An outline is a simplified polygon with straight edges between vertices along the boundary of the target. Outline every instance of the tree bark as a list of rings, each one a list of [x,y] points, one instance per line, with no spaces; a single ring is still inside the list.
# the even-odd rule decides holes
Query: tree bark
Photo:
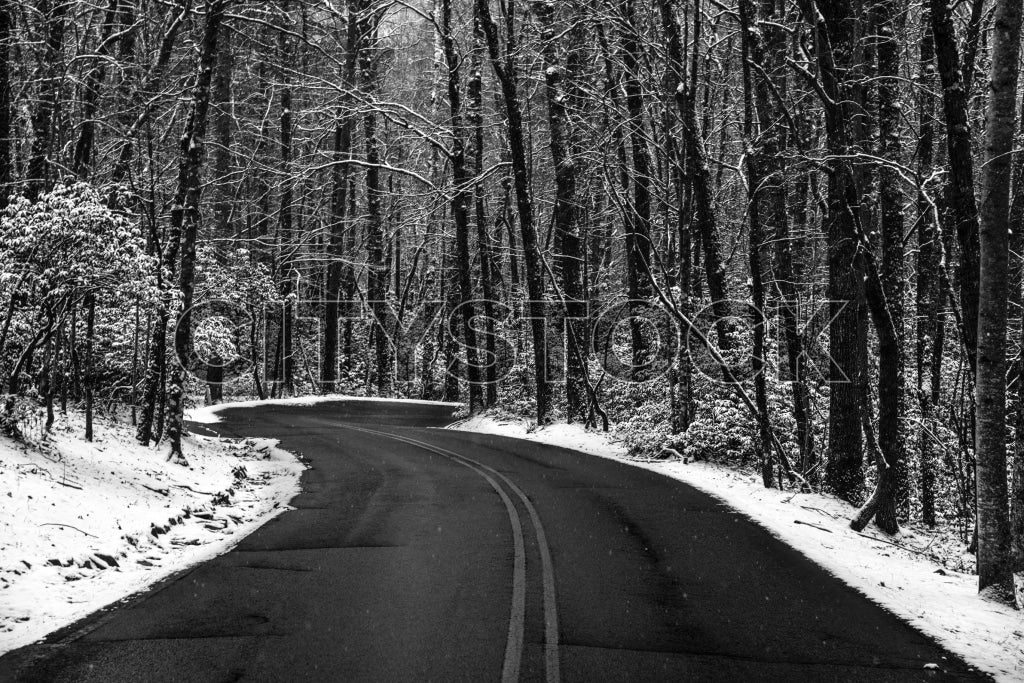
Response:
[[[697,88],[696,82],[698,50],[694,49],[689,88],[677,90],[677,103],[680,108],[683,126],[683,137],[688,163],[687,173],[691,181],[694,213],[693,219],[703,252],[705,270],[712,311],[714,315],[719,348],[724,350],[731,347],[729,318],[730,312],[724,267],[721,255],[721,243],[713,201],[711,175],[702,132],[697,120],[696,111]],[[700,0],[695,0],[693,9],[694,19],[693,31],[694,39],[699,43],[701,31],[701,13]]]
[[[12,125],[10,69],[10,47],[13,34],[14,22],[11,0],[0,0],[0,211],[7,206],[13,177],[12,169],[11,142]]]
[[[548,383],[543,268],[534,219],[534,210],[530,190],[529,169],[516,70],[516,37],[514,31],[514,2],[507,2],[505,50],[501,49],[497,26],[492,18],[488,0],[476,0],[492,66],[500,85],[507,123],[509,152],[512,164],[514,186],[519,217],[529,300],[527,305],[531,324],[533,347],[537,422],[542,425],[550,422],[551,404],[551,391]]]
[[[936,229],[937,217],[923,187],[919,193],[917,204],[918,243],[916,304],[917,326],[916,344],[917,394],[922,423],[919,446],[920,493],[922,521],[931,527],[936,524],[935,490],[937,474],[936,419],[937,395],[933,396],[932,380],[939,322],[938,311],[940,300],[938,280],[941,252]],[[935,97],[933,93],[935,61],[930,12],[930,8],[925,4],[922,8],[921,25],[922,38],[919,55],[919,119],[917,176],[919,185],[931,175],[934,165],[935,111]]]
[[[787,379],[791,387],[793,414],[796,427],[796,439],[800,454],[800,469],[806,476],[817,463],[814,440],[807,363],[798,315],[801,307],[797,287],[789,206],[786,155],[790,146],[790,138],[800,136],[800,130],[790,130],[783,106],[778,101],[787,92],[787,79],[784,71],[787,46],[787,36],[784,28],[785,10],[776,0],[760,0],[760,15],[764,26],[763,57],[756,65],[762,65],[757,93],[757,109],[760,117],[763,140],[762,164],[767,227],[766,237],[771,236],[775,247],[775,285],[778,296],[777,304],[781,335],[785,344]]]
[[[175,41],[182,26],[188,19],[192,4],[192,0],[179,0],[170,12],[168,21],[161,31],[162,38],[159,51],[155,61],[149,69],[144,82],[139,90],[143,94],[148,95],[160,89],[174,50]],[[111,181],[115,184],[120,183],[128,173],[134,153],[134,140],[148,122],[154,107],[153,102],[148,102],[143,105],[142,110],[122,134],[121,146],[114,156],[116,160],[111,175]]]
[[[337,391],[340,299],[343,295],[351,297],[351,287],[345,286],[351,278],[351,253],[348,236],[353,230],[346,220],[349,201],[349,190],[353,177],[349,161],[352,155],[352,135],[354,127],[352,90],[356,81],[356,71],[360,46],[356,0],[347,0],[346,47],[343,81],[346,87],[335,123],[332,181],[331,225],[328,240],[328,253],[329,261],[327,271],[325,317],[325,338],[321,365],[322,392],[327,393]],[[351,320],[346,320],[349,344],[345,349],[346,356],[350,353]]]
[[[482,380],[480,370],[476,332],[473,324],[476,311],[471,280],[471,258],[469,240],[469,221],[470,201],[473,195],[467,168],[466,151],[467,133],[464,123],[460,86],[462,56],[457,54],[451,23],[451,0],[441,0],[441,38],[447,71],[447,90],[449,103],[452,144],[450,155],[453,186],[451,204],[452,217],[455,225],[456,269],[460,302],[458,306],[461,333],[466,353],[466,374],[464,379],[468,380],[469,408],[470,414],[479,413],[484,407]],[[450,326],[450,331],[454,332],[454,326]]]
[[[91,442],[94,437],[94,429],[93,418],[94,414],[95,372],[94,346],[95,336],[95,314],[96,302],[94,293],[90,293],[85,299],[84,304],[86,308],[86,337],[84,385],[85,393],[85,440]]]
[[[110,38],[119,10],[119,0],[109,0],[100,33],[100,41],[96,50],[97,60],[95,64],[86,76],[83,87],[82,121],[72,163],[72,172],[82,180],[88,180],[91,169],[96,127],[95,119],[98,109],[99,94],[106,77],[106,58],[110,51]]]
[[[684,315],[691,316],[691,254],[692,250],[691,237],[692,226],[691,221],[689,176],[687,172],[688,160],[684,143],[671,143],[672,124],[684,114],[685,106],[686,63],[675,0],[662,0],[658,3],[662,31],[665,35],[666,63],[665,93],[666,97],[666,135],[671,145],[672,176],[676,202],[676,249],[678,256],[674,281],[679,293],[679,308]],[[674,433],[682,433],[690,426],[694,410],[692,391],[692,364],[688,348],[681,343],[670,378],[670,401],[672,412],[672,429]]]
[[[363,116],[363,130],[366,164],[365,183],[367,196],[366,237],[368,264],[367,296],[373,315],[374,334],[373,341],[375,361],[376,389],[378,396],[391,396],[393,391],[394,361],[385,325],[387,308],[385,300],[388,282],[383,229],[382,207],[383,191],[380,178],[380,147],[377,130],[377,113],[369,109]],[[379,18],[367,0],[361,0],[359,32],[364,42],[359,53],[359,67],[361,78],[361,88],[364,95],[372,94],[377,89],[377,35]]]
[[[1024,583],[1024,352],[1019,351],[1008,378],[1016,385],[1010,402],[1013,407],[1014,435],[1014,454],[1010,485],[1012,560],[1012,568],[1016,577],[1015,586],[1017,590],[1016,600],[1018,609],[1024,609],[1024,596],[1020,591]],[[1011,323],[1008,327],[1016,330],[1018,344],[1024,343],[1024,265],[1024,230],[1012,227],[1024,225],[1024,153],[1014,155],[1012,185],[1013,191],[1009,219],[1011,228],[1010,241],[1010,257],[1009,316]],[[1018,113],[1018,145],[1024,131],[1024,110]]]
[[[71,3],[67,0],[43,0],[39,9],[44,21],[43,41],[44,47],[39,88],[38,103],[31,122],[33,137],[26,175],[26,196],[33,201],[50,186],[50,163],[49,156],[52,144],[53,120],[63,76],[61,53],[65,28],[65,17]]]
[[[1006,464],[1006,333],[1007,317],[1009,198],[1020,49],[1022,0],[1000,0],[995,7],[989,99],[987,107],[980,219],[980,266],[976,395],[976,456],[979,590],[992,599],[1012,604],[1014,600]]]
[[[903,11],[896,0],[881,0],[873,6],[876,30],[879,155],[889,162],[902,162],[900,127],[902,113],[899,90],[901,74],[899,35],[904,31]],[[903,302],[906,286],[906,276],[904,272],[904,229],[903,194],[900,188],[901,179],[895,167],[883,163],[878,170],[881,246],[881,277],[883,289],[899,347],[905,348],[905,335]],[[905,444],[907,435],[899,429],[905,418],[905,370],[898,357],[879,353],[879,377],[891,377],[896,395],[897,414],[891,424],[879,425],[879,439],[888,442],[894,479],[895,509],[885,511],[884,515],[907,514],[909,505],[908,476]]]
[[[859,269],[857,230],[855,209],[859,204],[849,155],[854,149],[848,129],[855,98],[850,85],[856,42],[855,28],[857,17],[850,0],[818,5],[810,0],[799,0],[806,21],[815,29],[814,50],[822,80],[827,138],[830,155],[827,199],[828,297],[830,301],[829,350],[832,362],[829,374],[829,455],[825,472],[826,485],[839,497],[855,503],[861,497],[863,452],[862,418],[864,407],[861,391],[863,366],[861,355],[858,351],[862,325],[858,311],[863,295],[863,274]]]
[[[963,341],[973,377],[977,366],[978,275],[980,267],[978,211],[974,188],[974,172],[966,86],[963,82],[954,26],[946,0],[929,0],[935,48],[942,88],[949,170],[949,206],[960,248],[960,262],[958,271],[962,317],[964,322]]]
[[[744,118],[743,127],[748,189],[749,249],[748,255],[753,321],[753,344],[751,363],[755,393],[754,401],[757,411],[758,437],[755,448],[765,489],[773,486],[773,472],[771,456],[771,431],[767,400],[765,350],[765,295],[763,265],[765,236],[768,232],[762,218],[762,198],[765,194],[768,173],[765,169],[771,155],[777,156],[765,143],[765,139],[772,135],[767,85],[762,77],[755,88],[751,64],[765,64],[757,13],[751,0],[740,0],[738,7],[740,21],[743,62]],[[755,100],[760,120],[755,121]],[[777,176],[769,182],[781,182],[781,178]],[[772,218],[778,218],[777,212],[773,212]]]
[[[191,344],[191,310],[194,289],[196,241],[200,218],[201,170],[212,76],[217,48],[217,41],[229,0],[210,0],[207,7],[198,67],[189,114],[181,140],[177,188],[172,207],[169,241],[181,241],[181,261],[177,286],[182,295],[182,312],[175,327],[174,346],[177,358],[171,373],[171,380],[168,389],[168,406],[167,435],[170,442],[170,461],[182,464],[188,464],[182,451],[183,416],[189,352]]]
[[[477,235],[477,246],[480,262],[480,277],[483,295],[484,335],[484,351],[486,359],[484,375],[485,388],[484,395],[484,406],[493,407],[498,401],[498,373],[499,362],[495,338],[495,305],[499,291],[494,280],[500,276],[500,266],[495,259],[495,250],[488,225],[483,183],[479,179],[484,170],[484,123],[483,118],[482,31],[477,10],[474,6],[474,36],[471,60],[471,74],[467,84],[468,108],[467,119],[471,129],[469,162],[471,176],[476,179],[473,185],[474,215]]]
[[[281,84],[279,129],[281,181],[278,239],[281,296],[283,301],[281,316],[281,380],[279,396],[295,396],[295,341],[294,337],[295,303],[298,294],[295,290],[297,275],[293,265],[292,254],[296,241],[293,227],[294,195],[294,177],[292,165],[292,93],[290,73],[292,53],[289,34],[291,21],[289,4],[286,0],[281,4],[282,26],[278,34],[278,54],[280,61],[280,78]]]
[[[584,325],[580,324],[578,306],[583,303],[582,261],[583,257],[580,235],[577,189],[577,162],[575,156],[574,136],[566,105],[568,97],[564,83],[568,74],[570,83],[579,76],[561,63],[556,37],[556,18],[554,5],[543,0],[533,2],[534,11],[541,25],[541,53],[543,58],[549,131],[549,146],[554,167],[555,197],[553,220],[557,257],[556,270],[564,303],[564,320],[560,331],[568,335],[566,369],[566,417],[568,422],[584,421],[586,417],[586,359],[583,355]],[[637,286],[648,277],[642,268],[638,274],[634,271],[639,260],[649,264],[649,238],[641,235],[633,234],[628,261],[631,274],[630,299],[646,298]],[[576,22],[567,29],[569,60],[582,49],[581,29]],[[643,146],[639,157],[646,155],[646,145],[638,134],[636,144]],[[636,50],[635,41],[630,37],[626,43]],[[634,332],[634,350],[640,336]],[[635,97],[640,100],[639,87],[637,83]],[[650,202],[648,197],[646,203],[648,215]],[[641,158],[641,166],[648,163]]]
[[[626,124],[632,167],[631,175],[633,196],[630,217],[626,222],[625,248],[626,252],[627,292],[630,301],[631,329],[634,372],[642,372],[642,368],[650,362],[650,341],[644,339],[642,320],[653,292],[651,260],[651,163],[645,128],[643,91],[639,72],[642,56],[637,36],[638,28],[634,0],[625,0],[621,5],[623,30],[621,41],[622,81],[628,118]]]
[[[213,215],[214,235],[221,240],[228,240],[235,236],[232,224],[233,212],[232,196],[233,192],[232,171],[232,129],[234,114],[232,87],[234,64],[234,54],[231,41],[231,32],[226,30],[220,38],[213,84],[213,123],[216,145],[213,150],[213,177],[214,197],[212,209]]]

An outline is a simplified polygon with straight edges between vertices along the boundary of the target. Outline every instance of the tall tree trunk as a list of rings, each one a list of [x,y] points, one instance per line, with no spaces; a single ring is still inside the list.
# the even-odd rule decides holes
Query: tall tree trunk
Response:
[[[683,137],[688,163],[687,174],[691,179],[694,215],[693,219],[703,252],[705,270],[712,311],[714,315],[719,348],[724,350],[731,347],[729,318],[731,314],[728,299],[725,272],[721,254],[721,243],[713,201],[710,169],[702,131],[698,123],[696,113],[698,58],[699,49],[694,48],[689,87],[685,92],[681,89],[677,90],[677,99],[683,123]],[[701,30],[701,15],[700,0],[695,0],[693,10],[693,36],[699,46]]]
[[[474,414],[483,409],[484,403],[476,334],[473,324],[476,310],[471,279],[471,259],[469,239],[469,206],[472,195],[466,160],[466,146],[467,134],[463,119],[460,78],[460,67],[463,57],[456,53],[451,23],[451,0],[441,0],[441,38],[447,71],[447,90],[449,103],[452,146],[449,156],[452,170],[453,192],[451,202],[451,211],[455,226],[456,268],[460,302],[458,307],[461,333],[466,352],[466,363],[470,413]],[[454,333],[455,329],[451,325],[449,330]]]
[[[50,186],[50,156],[53,136],[53,119],[56,108],[63,76],[61,53],[65,28],[65,16],[71,4],[68,0],[43,0],[40,5],[40,12],[44,21],[43,40],[44,46],[37,106],[31,120],[33,137],[26,175],[26,196],[33,201]]]
[[[857,15],[850,0],[818,5],[810,0],[799,0],[806,21],[816,30],[814,50],[826,96],[825,111],[826,131],[830,153],[827,204],[828,283],[827,296],[830,301],[829,354],[833,362],[830,369],[829,428],[829,455],[825,473],[826,484],[837,496],[854,503],[861,497],[863,452],[862,418],[864,409],[862,390],[862,359],[858,349],[862,326],[858,311],[863,294],[863,274],[859,269],[855,207],[859,205],[852,166],[848,157],[854,149],[847,126],[852,114],[854,97],[850,83],[854,66]]]
[[[487,221],[483,184],[479,179],[484,170],[484,143],[482,57],[482,30],[479,22],[478,11],[474,6],[474,40],[471,61],[472,73],[467,83],[468,107],[467,117],[470,128],[470,175],[478,180],[473,185],[474,212],[477,235],[477,245],[480,261],[480,277],[483,296],[484,334],[485,378],[484,406],[493,407],[498,401],[498,361],[495,337],[495,306],[498,289],[494,280],[500,276],[500,266],[495,260],[495,251]]]
[[[586,361],[582,351],[584,339],[579,321],[582,313],[575,309],[583,302],[583,290],[581,262],[583,257],[580,235],[577,190],[577,163],[572,129],[567,110],[567,92],[563,84],[568,67],[562,65],[556,40],[556,24],[555,5],[541,0],[533,3],[534,11],[541,24],[541,51],[544,63],[545,89],[549,129],[549,146],[554,167],[555,199],[553,218],[557,257],[556,271],[565,306],[562,330],[568,337],[566,367],[566,417],[568,422],[583,421],[586,417]],[[644,298],[639,286],[640,282],[648,282],[649,278],[645,271],[635,272],[637,265],[644,257],[644,249],[649,250],[649,235],[645,240],[633,234],[629,257],[631,273],[630,299]],[[570,56],[582,49],[581,28],[575,21],[568,29],[568,51]],[[637,49],[630,30],[626,43],[628,51]],[[646,144],[640,140],[642,146],[641,157],[646,154]],[[636,350],[639,336],[634,333],[634,346]],[[579,75],[569,72],[569,82]],[[642,102],[637,84],[636,98]],[[650,201],[646,201],[648,215]]]
[[[771,429],[767,403],[765,349],[765,297],[763,267],[764,244],[768,232],[762,218],[762,201],[768,180],[766,167],[770,151],[764,140],[771,136],[767,84],[762,77],[755,88],[751,64],[764,64],[765,60],[757,15],[752,0],[740,0],[738,7],[742,38],[744,100],[744,119],[743,130],[747,172],[749,233],[749,264],[753,321],[753,347],[751,357],[751,369],[753,376],[758,434],[755,450],[761,471],[763,486],[772,488],[773,472],[771,457]],[[762,120],[755,122],[755,98],[757,111]],[[777,176],[772,182],[782,182]],[[778,218],[777,212],[773,212],[772,218]]]
[[[292,54],[290,38],[288,34],[292,29],[288,0],[281,4],[282,26],[278,34],[281,90],[280,97],[280,147],[281,183],[278,240],[280,259],[281,294],[283,301],[281,318],[282,364],[280,396],[291,396],[295,395],[295,341],[294,337],[295,303],[298,294],[295,290],[297,275],[293,265],[292,253],[297,241],[293,230],[294,178],[292,166],[292,92],[290,75]]]
[[[232,225],[232,191],[233,183],[231,178],[232,160],[232,124],[234,115],[232,98],[233,54],[230,31],[224,31],[220,38],[215,70],[212,86],[213,126],[216,143],[213,149],[213,160],[212,164],[214,197],[212,202],[213,226],[211,233],[214,240],[213,246],[217,253],[230,252],[231,240],[235,237]],[[205,371],[210,403],[215,405],[223,402],[224,377],[224,360],[218,356],[207,359]]]
[[[880,156],[889,162],[903,163],[899,128],[902,115],[899,92],[901,77],[899,36],[903,34],[905,11],[897,0],[884,0],[875,4],[877,64],[878,112]],[[900,348],[904,348],[905,336],[903,302],[906,286],[904,267],[904,223],[903,200],[898,171],[892,165],[882,164],[878,169],[881,239],[881,276],[884,293]],[[893,470],[895,493],[895,509],[884,514],[907,513],[909,504],[909,482],[905,444],[907,435],[900,432],[905,406],[905,371],[898,358],[879,354],[879,374],[894,378],[898,413],[893,424],[885,426],[892,432],[879,432],[879,438],[890,443],[890,451],[895,461],[887,463]]]
[[[973,377],[976,367],[977,345],[979,251],[979,229],[977,204],[974,189],[974,174],[967,94],[962,76],[954,26],[947,0],[930,0],[930,6],[934,43],[942,88],[949,169],[949,206],[960,248],[959,281],[963,329],[963,341]]]
[[[621,58],[623,66],[623,87],[628,118],[626,122],[627,136],[631,153],[633,195],[630,220],[626,224],[625,247],[626,252],[627,292],[630,302],[631,327],[634,373],[652,361],[649,357],[651,343],[643,337],[643,319],[653,292],[651,260],[651,161],[647,143],[644,119],[644,96],[640,82],[641,50],[637,37],[639,29],[633,0],[621,2],[622,19]]]
[[[351,199],[349,191],[355,177],[348,162],[352,155],[352,135],[354,127],[352,89],[355,83],[360,43],[356,0],[347,0],[346,47],[343,81],[346,86],[335,126],[332,178],[331,226],[328,241],[328,262],[326,289],[325,336],[321,366],[322,376],[322,392],[327,393],[337,391],[338,352],[339,348],[338,329],[341,297],[352,298],[352,251],[349,245],[352,228],[346,220]],[[345,316],[345,361],[348,368],[351,351],[351,316]]]
[[[514,33],[514,2],[507,2],[505,50],[501,49],[497,26],[492,18],[488,0],[476,0],[492,66],[500,85],[507,123],[508,141],[526,270],[527,290],[529,298],[528,309],[531,325],[533,346],[536,400],[536,412],[538,425],[550,422],[551,404],[551,390],[548,384],[543,264],[534,221],[534,210],[530,190],[529,168],[516,69],[516,37]]]
[[[894,442],[898,431],[900,406],[899,375],[879,373],[878,443],[870,443],[875,454],[878,477],[874,491],[850,523],[851,528],[860,532],[873,518],[880,529],[890,534],[896,534],[899,530],[895,504],[898,492],[899,453]],[[856,256],[860,268],[865,274],[865,296],[878,338],[880,357],[890,356],[894,358],[894,365],[902,367],[902,350],[877,267],[866,236],[861,232],[853,237],[859,241],[859,247]]]
[[[39,392],[44,399],[46,412],[45,430],[47,433],[51,432],[55,420],[54,405],[54,398],[59,380],[64,337],[64,327],[62,322],[58,327],[55,341],[48,345],[46,362],[42,372],[42,379],[40,383]]]
[[[980,591],[995,600],[1012,604],[1014,600],[1007,481],[1005,401],[1006,397],[1006,339],[1008,268],[1009,196],[1018,80],[1022,6],[1021,0],[999,0],[995,8],[989,100],[987,108],[980,219],[980,266],[976,395],[977,412],[976,435],[978,548],[977,559]]]
[[[938,463],[936,406],[931,387],[938,330],[938,311],[940,299],[938,276],[942,247],[937,241],[936,222],[938,218],[922,187],[918,197],[917,210],[918,241],[916,305],[917,325],[916,345],[917,377],[916,390],[923,428],[920,434],[919,451],[920,493],[922,521],[930,527],[936,524],[936,483]],[[930,12],[926,4],[922,9],[921,24],[922,38],[920,49],[918,80],[920,84],[918,102],[920,127],[918,137],[918,155],[917,174],[919,183],[930,177],[934,163],[935,115],[935,97],[933,93],[935,61]]]
[[[119,0],[109,0],[107,8],[100,31],[100,41],[96,51],[97,60],[86,76],[83,87],[82,121],[72,163],[72,172],[82,180],[88,180],[91,169],[96,127],[96,117],[100,92],[106,76],[106,58],[110,51],[111,36],[119,10]]]
[[[377,395],[390,396],[393,391],[393,358],[386,325],[386,293],[388,281],[383,229],[382,205],[383,193],[380,177],[380,144],[377,131],[377,113],[370,109],[363,115],[363,129],[366,164],[365,182],[367,195],[366,234],[368,265],[367,297],[373,314],[376,385]],[[368,2],[364,0],[360,12],[360,33],[364,42],[359,53],[359,68],[363,94],[371,94],[377,89],[377,34],[379,18]]]
[[[966,98],[969,102],[975,83],[975,75],[977,68],[977,54],[981,38],[983,25],[986,21],[985,12],[987,0],[971,0],[971,11],[968,20],[964,40],[964,54],[962,74],[962,78],[966,91]]]
[[[1013,406],[1014,436],[1014,456],[1010,482],[1011,532],[1013,559],[1013,571],[1016,576],[1015,585],[1018,592],[1016,597],[1018,609],[1024,609],[1024,596],[1020,592],[1024,582],[1024,347],[1018,353],[1008,378],[1016,385],[1010,401]],[[1010,240],[1010,256],[1009,316],[1011,323],[1008,328],[1016,330],[1018,345],[1024,344],[1024,266],[1024,231],[1011,227],[1024,225],[1024,154],[1014,154],[1012,183],[1013,195],[1009,216],[1011,229]],[[1018,143],[1024,135],[1024,99],[1018,117]]]
[[[891,533],[898,531],[898,505],[906,493],[905,449],[899,434],[904,389],[902,353],[903,343],[902,311],[903,281],[903,225],[902,198],[898,185],[898,177],[892,167],[883,164],[878,173],[882,253],[880,273],[865,272],[867,306],[871,309],[879,339],[879,412],[876,444],[870,428],[864,430],[875,459],[878,477],[874,492],[850,525],[860,531],[873,517],[881,530]],[[898,163],[900,155],[898,132],[900,113],[897,97],[899,66],[898,46],[894,39],[901,11],[891,2],[879,2],[871,10],[877,37],[874,46],[877,51],[878,113],[881,154],[885,159]],[[861,241],[859,260],[872,268],[869,251],[873,248],[870,238]],[[868,402],[867,377],[865,373],[863,381],[865,396],[864,421],[870,422],[870,406]],[[862,216],[859,232],[863,235],[866,216]]]
[[[1017,394],[1015,403],[1014,426],[1015,437],[1013,466],[1011,476],[1011,488],[1010,493],[1011,511],[1010,528],[1012,548],[1012,570],[1015,576],[1016,602],[1017,609],[1024,609],[1024,597],[1020,589],[1024,582],[1024,391],[1021,387],[1022,375],[1018,369],[1017,378]],[[1024,339],[1024,315],[1022,315],[1019,330]]]
[[[760,16],[764,19],[765,47],[763,82],[758,89],[758,111],[763,113],[762,131],[769,130],[764,143],[765,192],[769,210],[769,233],[774,239],[776,267],[775,281],[779,296],[778,307],[781,332],[785,346],[788,377],[792,392],[793,412],[802,473],[807,474],[817,465],[806,355],[798,318],[800,307],[793,245],[796,238],[791,228],[790,213],[787,201],[786,154],[792,137],[799,143],[800,129],[790,131],[771,89],[781,97],[787,90],[786,67],[787,36],[784,25],[786,8],[779,0],[760,0]]]
[[[335,125],[333,159],[336,164],[332,171],[331,221],[327,252],[329,261],[327,267],[325,313],[325,331],[321,362],[321,392],[326,393],[337,392],[340,304],[343,276],[349,256],[346,251],[346,236],[347,194],[349,183],[349,167],[345,162],[351,157],[352,129],[351,115],[343,111],[338,113],[338,119]]]
[[[173,53],[176,39],[181,28],[188,20],[192,4],[192,0],[178,0],[168,15],[168,20],[161,32],[162,38],[156,59],[149,69],[139,92],[146,94],[154,93],[162,88],[164,76]],[[153,101],[147,101],[143,106],[141,111],[122,134],[121,145],[114,157],[116,161],[111,174],[112,183],[119,183],[127,176],[134,153],[134,141],[149,121],[154,108]],[[134,48],[134,39],[128,41],[128,46]]]
[[[163,430],[154,428],[166,375],[166,334],[170,313],[171,298],[168,290],[171,281],[164,281],[164,269],[171,278],[175,272],[179,244],[177,238],[167,240],[162,248],[157,244],[156,227],[154,220],[149,246],[159,258],[156,271],[157,286],[162,292],[149,342],[149,357],[143,382],[142,403],[136,434],[137,441],[146,445]],[[170,11],[168,22],[163,28],[163,37],[156,60],[149,70],[141,91],[147,93],[160,87],[180,29],[187,19],[191,8],[191,0],[179,0]],[[120,147],[114,156],[116,160],[111,175],[111,183],[117,185],[127,176],[134,154],[134,139],[147,123],[153,110],[152,104],[147,103],[123,133]],[[111,192],[108,203],[114,207],[117,202],[117,192]],[[133,48],[134,40],[129,40],[127,45],[122,41],[122,48]]]
[[[232,85],[234,62],[234,54],[231,41],[231,32],[226,30],[221,37],[217,57],[215,74],[213,84],[213,124],[216,143],[213,149],[213,160],[212,167],[214,184],[213,216],[214,234],[219,240],[228,240],[235,236],[232,224],[233,206],[232,202],[233,184],[231,176],[232,166],[232,128],[234,116]]]
[[[169,284],[163,280],[163,268],[158,268],[157,279],[157,287],[162,292],[149,338],[149,357],[143,384],[141,409],[135,437],[142,445],[148,445],[155,437],[154,427],[166,366],[167,329],[172,301],[171,294],[168,290]],[[160,262],[167,264],[168,276],[172,276],[175,269],[179,241],[175,239],[166,244],[160,255]]]
[[[676,203],[676,248],[678,259],[675,283],[679,292],[678,306],[682,315],[691,316],[691,219],[689,183],[686,152],[684,144],[671,144],[672,125],[684,111],[686,74],[685,59],[675,0],[662,0],[658,3],[662,30],[665,35],[667,69],[665,81],[666,109],[666,136],[670,138],[672,174]],[[693,412],[692,381],[692,366],[689,350],[681,343],[670,379],[670,399],[672,411],[672,429],[674,433],[684,432],[691,424]]]
[[[451,329],[460,301],[461,293],[458,284],[458,267],[455,256],[455,249],[450,246],[443,247],[441,271],[444,275],[441,291],[445,306],[444,314],[448,316],[446,323],[439,326],[438,348],[443,353],[445,372],[444,374],[442,400],[448,402],[459,402],[461,397],[458,370],[458,330]]]
[[[7,206],[13,177],[12,167],[11,144],[12,123],[10,69],[10,50],[14,24],[11,0],[0,0],[0,210]]]
[[[85,439],[91,442],[94,437],[94,423],[93,425],[95,384],[96,378],[94,352],[95,328],[95,310],[96,306],[95,293],[91,293],[85,297],[86,317],[86,337],[84,385],[85,393]]]
[[[200,50],[199,63],[189,113],[181,139],[177,189],[172,206],[169,241],[181,241],[181,261],[177,286],[182,295],[182,312],[175,327],[174,344],[177,360],[173,367],[168,394],[168,410],[167,433],[171,446],[169,460],[187,465],[181,446],[186,379],[191,338],[191,311],[194,289],[196,241],[200,217],[201,170],[212,76],[217,48],[217,41],[229,0],[210,0],[206,7],[206,18]]]

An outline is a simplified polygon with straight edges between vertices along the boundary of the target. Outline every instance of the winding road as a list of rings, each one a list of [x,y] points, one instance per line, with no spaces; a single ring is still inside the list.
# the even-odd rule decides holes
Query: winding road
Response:
[[[312,405],[225,409],[213,430],[225,436],[272,436],[309,463],[293,507],[242,541],[234,550],[160,584],[121,607],[96,614],[33,645],[0,657],[1,681],[560,681],[666,680],[687,681],[891,681],[986,680],[977,671],[715,499],[677,481],[618,462],[563,449],[489,435],[437,429],[451,421],[451,406],[392,402],[343,401]]]

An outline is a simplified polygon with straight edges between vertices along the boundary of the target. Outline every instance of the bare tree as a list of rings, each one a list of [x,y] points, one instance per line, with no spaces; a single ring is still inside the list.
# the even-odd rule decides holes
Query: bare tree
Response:
[[[976,423],[979,590],[993,599],[1014,604],[1006,459],[1006,346],[1010,185],[1021,35],[1022,7],[1020,0],[1000,0],[995,7],[990,88],[986,119],[985,148],[981,193],[980,269],[979,284],[977,377],[976,382],[977,419]]]
[[[176,355],[168,391],[168,418],[167,433],[170,444],[170,461],[187,465],[182,449],[181,439],[184,428],[185,385],[189,369],[188,360],[191,349],[191,315],[195,278],[196,242],[200,220],[201,173],[212,77],[216,58],[218,36],[230,0],[210,0],[207,5],[198,66],[189,113],[181,139],[177,191],[172,209],[168,243],[180,243],[181,260],[178,278],[178,287],[182,296],[182,309],[174,329],[174,348]]]
[[[508,141],[526,270],[529,315],[532,331],[536,401],[536,416],[539,425],[550,421],[551,393],[547,378],[547,345],[544,304],[544,277],[541,253],[534,221],[534,209],[530,189],[526,142],[523,126],[522,109],[519,96],[516,56],[515,2],[507,2],[503,5],[505,25],[505,44],[502,50],[497,24],[492,17],[488,0],[476,0],[481,22],[487,43],[491,64],[500,85],[507,124]]]

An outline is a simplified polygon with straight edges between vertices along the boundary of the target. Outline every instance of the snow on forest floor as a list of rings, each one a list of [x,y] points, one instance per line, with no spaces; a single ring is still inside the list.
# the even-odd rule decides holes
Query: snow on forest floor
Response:
[[[294,456],[275,447],[276,441],[268,439],[221,440],[199,436],[187,437],[184,445],[189,468],[166,463],[167,447],[147,448],[136,443],[131,427],[97,421],[95,441],[83,441],[84,421],[79,417],[59,418],[48,441],[37,449],[0,437],[0,654],[32,642],[103,607],[127,597],[168,576],[229,550],[247,535],[283,510],[298,491],[302,466]]]
[[[947,648],[1002,681],[1024,681],[1024,614],[981,599],[977,592],[977,577],[965,572],[974,566],[952,531],[931,532],[925,528],[905,529],[892,538],[869,526],[861,535],[847,527],[856,508],[832,496],[764,488],[758,475],[707,462],[643,461],[630,458],[612,435],[586,431],[579,425],[558,424],[536,430],[522,420],[478,415],[455,424],[449,428],[526,439],[621,461],[670,476],[715,496],[747,516],[857,590],[941,643]]]

